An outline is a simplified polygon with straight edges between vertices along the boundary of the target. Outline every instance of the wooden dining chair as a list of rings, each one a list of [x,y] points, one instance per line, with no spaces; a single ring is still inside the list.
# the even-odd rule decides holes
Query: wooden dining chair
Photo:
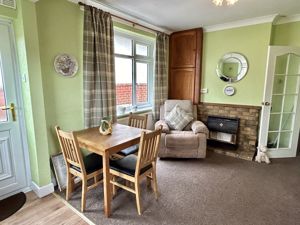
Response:
[[[101,183],[103,182],[102,177],[103,170],[102,167],[102,157],[94,153],[88,155],[83,157],[80,149],[78,143],[76,136],[76,132],[63,132],[58,125],[55,128],[59,141],[60,145],[64,158],[66,166],[67,172],[66,200],[68,201],[74,188],[74,181],[75,177],[81,178],[82,184],[82,194],[81,209],[82,213],[85,209],[86,203],[86,192],[93,188],[97,187]],[[89,187],[87,181],[93,178],[93,182]]]
[[[147,124],[148,114],[141,115],[135,114],[134,115],[131,111],[129,115],[128,126],[139,128],[141,129],[145,129],[147,128]],[[132,146],[131,146],[118,152],[118,156],[119,155],[122,157],[132,154],[136,154],[138,151],[139,146],[138,145],[134,145]]]
[[[140,190],[140,181],[144,178],[150,179],[152,184],[152,188],[154,192],[156,200],[158,197],[158,191],[156,173],[156,167],[157,157],[160,140],[161,133],[161,129],[148,133],[142,131],[138,152],[138,156],[132,154],[116,160],[112,160],[110,163],[111,184],[113,185],[113,197],[116,193],[116,186],[126,190],[136,195],[136,202],[137,206],[138,214],[141,215]],[[134,185],[124,185],[116,181],[118,176],[126,181],[130,181],[129,182]]]

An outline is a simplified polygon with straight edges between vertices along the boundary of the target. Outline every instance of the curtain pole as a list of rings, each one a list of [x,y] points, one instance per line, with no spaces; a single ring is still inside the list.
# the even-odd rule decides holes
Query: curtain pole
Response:
[[[131,23],[134,26],[132,27],[137,26],[139,26],[152,31],[156,33],[162,32],[157,30],[156,30],[140,24],[124,18],[113,14],[111,13],[110,13],[112,17],[114,17],[127,22]],[[85,3],[79,2],[77,3],[81,6],[91,6],[86,4]]]

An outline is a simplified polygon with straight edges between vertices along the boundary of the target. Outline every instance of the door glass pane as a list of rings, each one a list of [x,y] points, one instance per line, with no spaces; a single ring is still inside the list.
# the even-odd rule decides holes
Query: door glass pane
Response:
[[[288,148],[290,147],[290,143],[292,134],[292,132],[281,132],[280,137],[279,148]]]
[[[300,74],[300,56],[299,56],[295,54],[290,54],[289,60],[288,75],[295,75]]]
[[[115,35],[114,42],[115,53],[117,54],[130,55],[131,57],[132,53],[132,40],[128,38],[122,37]]]
[[[148,64],[146,63],[137,62],[136,65],[136,95],[137,103],[147,103],[148,101]]]
[[[270,117],[269,127],[269,131],[279,131],[280,123],[280,119],[281,115],[279,114],[271,114]]]
[[[281,131],[282,130],[292,130],[293,127],[292,127],[295,115],[296,114],[290,113],[287,113],[283,114]]]
[[[287,112],[290,113],[295,111],[296,107],[296,105],[297,95],[285,95],[284,104],[283,112]]]
[[[139,55],[144,56],[148,56],[148,47],[147,45],[137,44],[136,45],[136,54]]]
[[[277,144],[278,138],[279,133],[277,132],[269,132],[268,135],[268,142],[267,147],[270,148],[277,148]]]
[[[288,94],[297,94],[299,91],[299,76],[287,76],[286,87],[286,91],[284,91]]]
[[[273,90],[273,94],[282,94],[284,92],[285,80],[285,76],[283,76],[279,75],[281,76],[276,76],[274,77]]]
[[[0,107],[6,106],[6,102],[4,90],[3,84],[3,80],[1,64],[0,62]],[[7,115],[7,111],[5,110],[1,110],[0,108],[0,122],[6,122],[8,120]]]
[[[271,111],[273,113],[277,113],[281,112],[282,106],[283,96],[272,96],[272,104],[271,108],[272,106]]]
[[[280,56],[279,55],[276,59],[275,74],[286,74],[286,69],[288,58],[288,54]]]
[[[130,111],[132,103],[132,59],[123,58],[119,57],[115,57],[115,63],[116,85],[116,90],[117,110],[117,114],[120,115]]]
[[[276,57],[276,61],[274,78],[272,94],[270,119],[269,121],[268,140],[267,144],[268,148],[278,149],[282,148],[286,148],[290,149],[291,147],[294,125],[295,120],[297,119],[295,114],[297,106],[298,96],[300,85],[300,56],[290,53],[284,55]]]

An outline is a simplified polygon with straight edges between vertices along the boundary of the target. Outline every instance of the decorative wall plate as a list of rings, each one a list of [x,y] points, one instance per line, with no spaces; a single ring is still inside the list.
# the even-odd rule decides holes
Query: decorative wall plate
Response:
[[[224,89],[224,94],[228,96],[233,96],[235,93],[235,88],[232,86],[226,86]]]
[[[76,59],[72,56],[68,54],[60,54],[56,56],[54,62],[54,67],[56,72],[64,76],[65,77],[71,77],[75,75],[77,73],[78,69],[78,63]]]

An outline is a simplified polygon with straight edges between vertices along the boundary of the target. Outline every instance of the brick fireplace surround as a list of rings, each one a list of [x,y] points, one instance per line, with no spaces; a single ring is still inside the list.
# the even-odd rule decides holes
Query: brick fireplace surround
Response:
[[[229,150],[224,148],[210,147],[208,145],[208,149],[223,154],[247,160],[252,160],[254,155],[256,151],[256,144],[258,139],[259,121],[261,107],[257,106],[235,105],[228,104],[206,103],[200,103],[198,106],[198,119],[206,123],[208,116],[220,116],[234,118],[239,118],[240,120],[239,128],[238,133],[238,146],[237,150]]]

